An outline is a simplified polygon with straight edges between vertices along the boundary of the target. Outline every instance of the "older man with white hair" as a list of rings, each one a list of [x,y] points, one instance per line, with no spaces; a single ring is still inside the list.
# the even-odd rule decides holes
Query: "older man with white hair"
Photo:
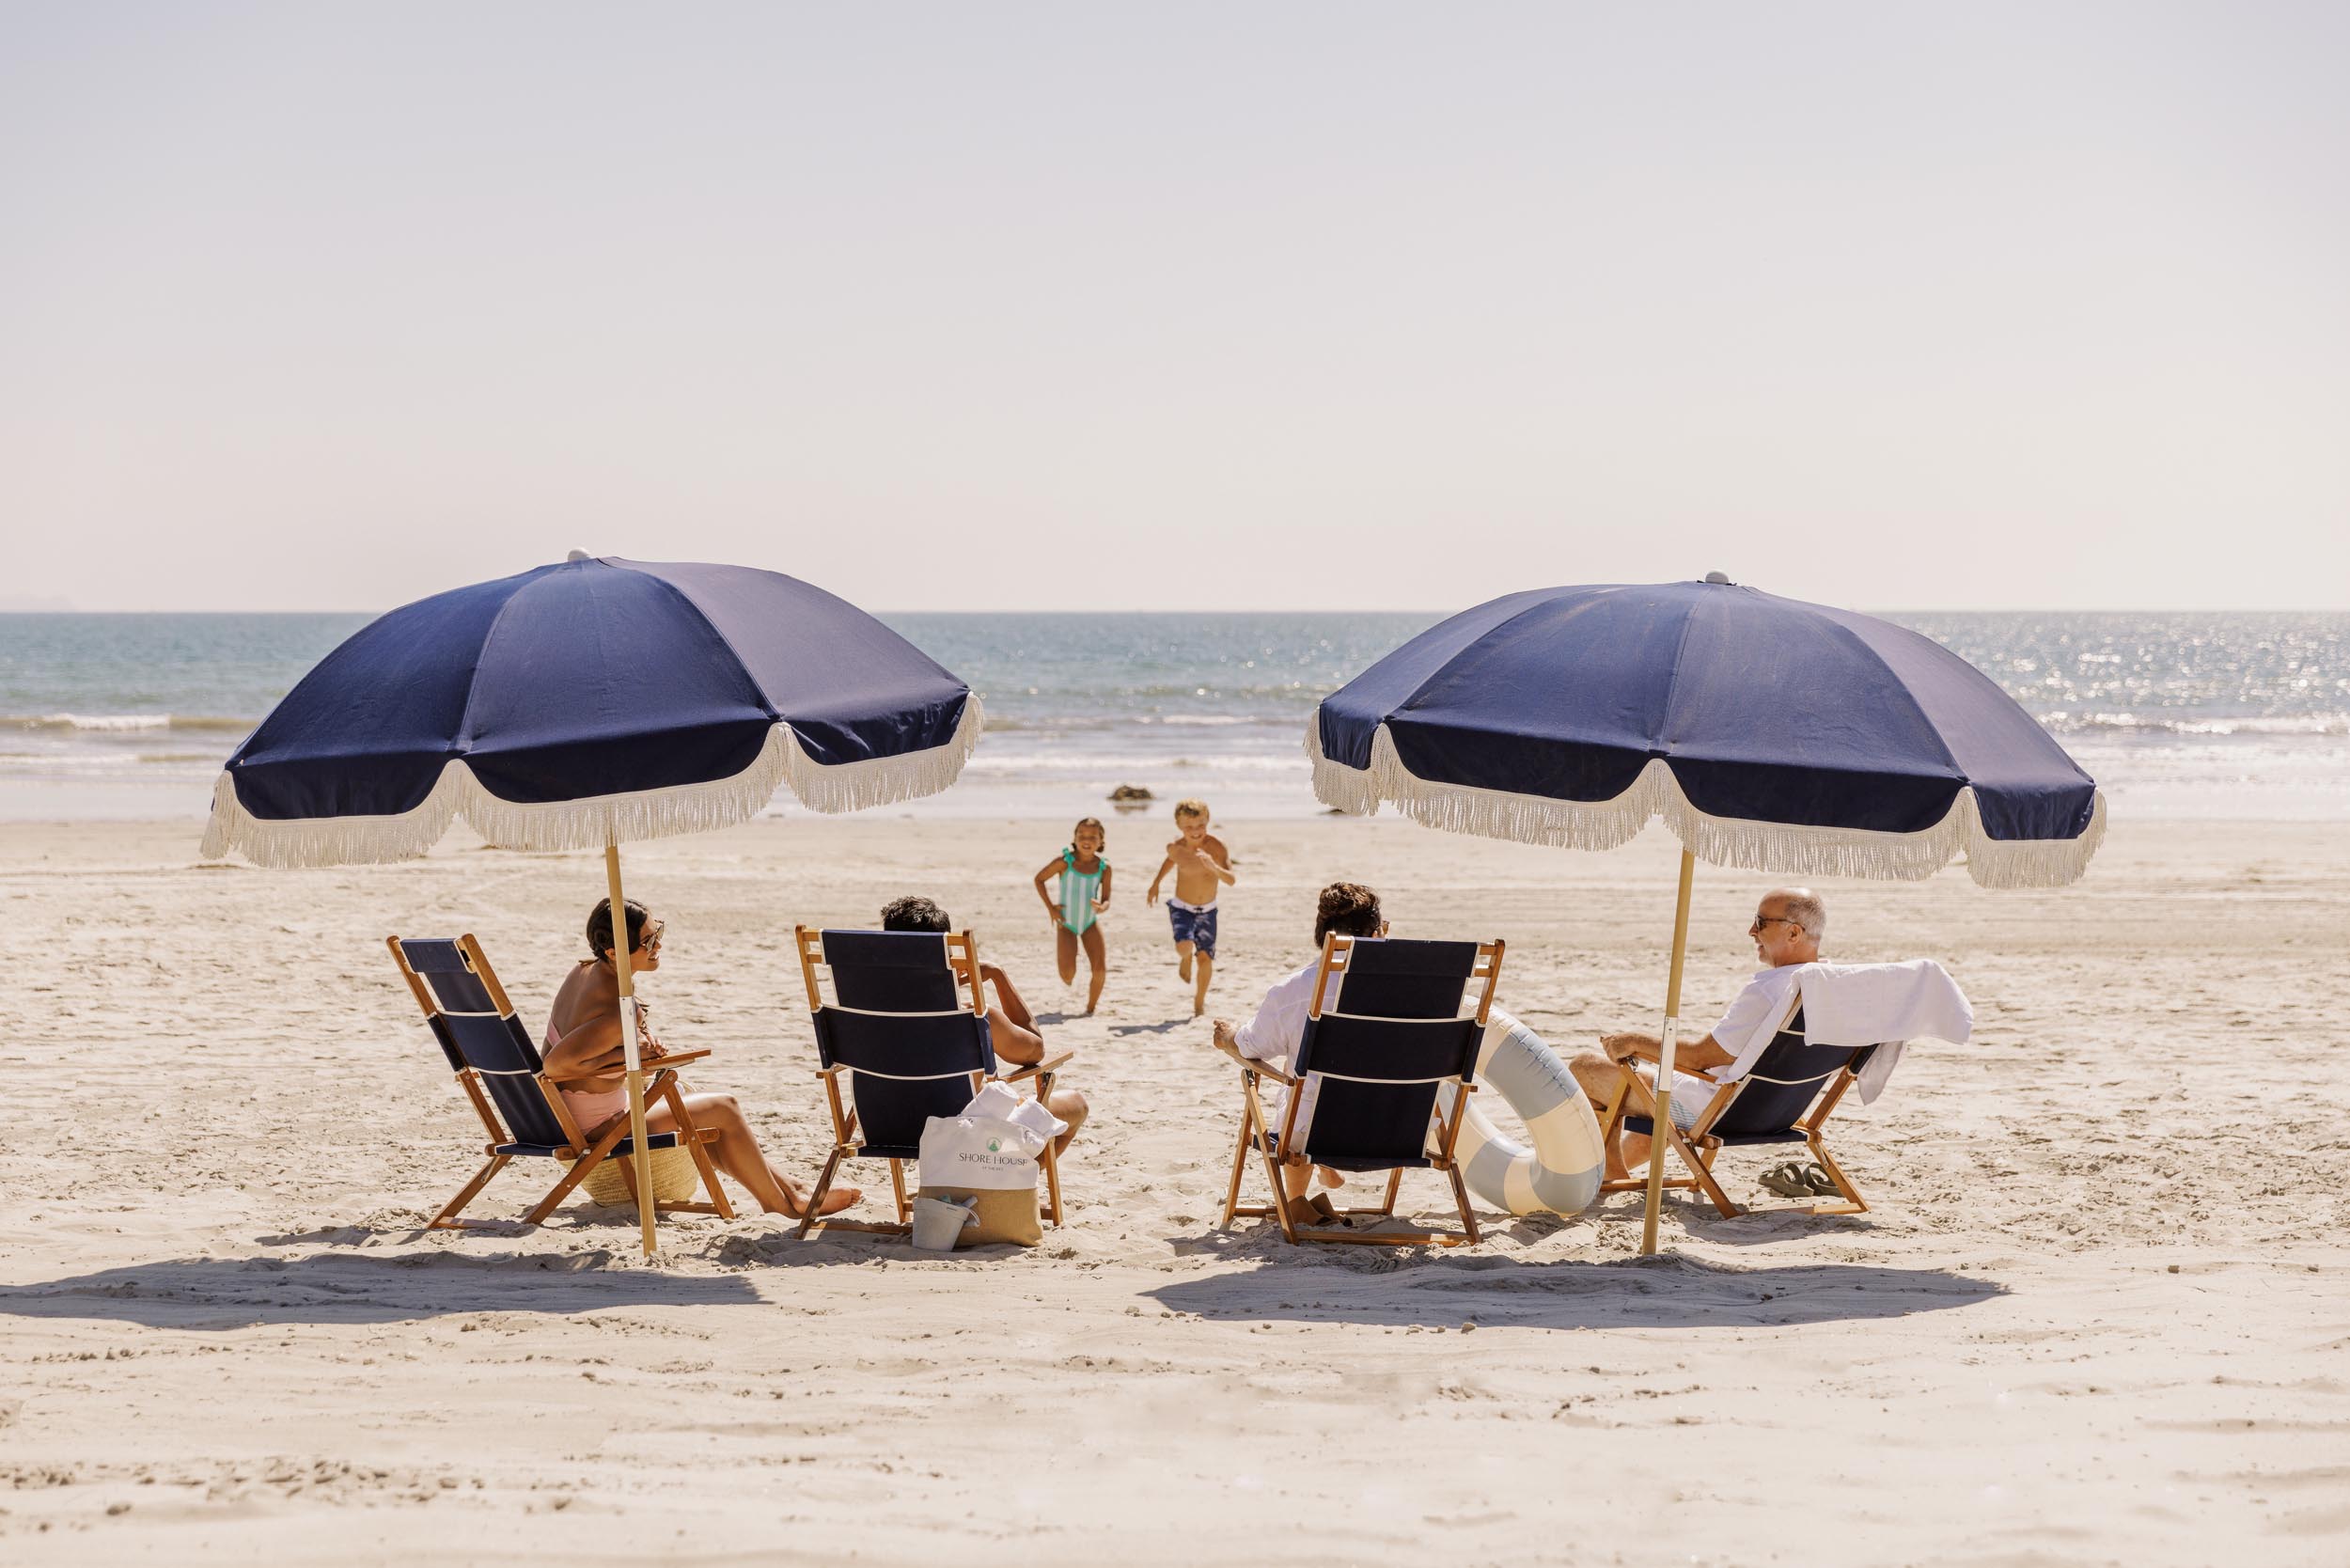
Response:
[[[1762,896],[1748,932],[1763,967],[1746,985],[1710,1032],[1700,1040],[1677,1042],[1670,1106],[1672,1123],[1685,1133],[1720,1086],[1712,1070],[1728,1067],[1758,1027],[1783,1015],[1794,995],[1794,966],[1818,962],[1827,921],[1824,902],[1807,887],[1776,889]],[[1652,1064],[1645,1070],[1635,1068],[1628,1109],[1635,1115],[1653,1117],[1653,1087],[1662,1042],[1653,1034],[1623,1032],[1602,1036],[1601,1050],[1581,1052],[1569,1065],[1586,1094],[1603,1113],[1622,1080],[1618,1065],[1642,1059]],[[1648,1159],[1649,1137],[1619,1131],[1606,1149],[1606,1179],[1621,1180]]]

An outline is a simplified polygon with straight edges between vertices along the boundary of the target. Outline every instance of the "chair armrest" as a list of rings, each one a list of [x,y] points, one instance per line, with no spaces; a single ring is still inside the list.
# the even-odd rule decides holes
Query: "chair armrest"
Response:
[[[1289,1087],[1295,1087],[1297,1080],[1264,1061],[1245,1056],[1234,1047],[1218,1042],[1214,1048],[1230,1058],[1245,1071],[1255,1073]]]
[[[669,1051],[658,1058],[644,1058],[641,1062],[648,1072],[667,1069],[706,1058],[714,1053],[711,1047],[688,1051]]]
[[[1072,1051],[1020,1069],[1012,1073],[1000,1075],[997,1081],[1008,1083],[1018,1082],[1054,1073],[1073,1059],[1075,1053]]]
[[[649,1097],[659,1092],[662,1086],[677,1077],[674,1064],[681,1060],[690,1060],[708,1052],[699,1052],[642,1062],[642,1070],[645,1080],[645,1092]],[[562,1084],[549,1077],[546,1082],[554,1085],[559,1092]]]

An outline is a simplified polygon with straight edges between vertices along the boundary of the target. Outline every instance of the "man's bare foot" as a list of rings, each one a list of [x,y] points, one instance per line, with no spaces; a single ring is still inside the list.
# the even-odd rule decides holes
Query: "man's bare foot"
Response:
[[[861,1188],[837,1186],[828,1191],[819,1212],[820,1217],[834,1215],[853,1206],[862,1200]],[[795,1186],[787,1186],[785,1190],[786,1205],[784,1212],[786,1217],[797,1219],[807,1216],[807,1199]]]
[[[1333,1188],[1342,1187],[1345,1184],[1344,1176],[1333,1168],[1319,1166],[1315,1167],[1315,1175],[1324,1185]]]

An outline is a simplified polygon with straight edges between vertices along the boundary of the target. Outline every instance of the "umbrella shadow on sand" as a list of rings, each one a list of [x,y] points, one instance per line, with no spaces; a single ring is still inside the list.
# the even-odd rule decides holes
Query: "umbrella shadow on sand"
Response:
[[[466,1255],[446,1250],[392,1254],[321,1253],[290,1257],[184,1258],[136,1263],[39,1283],[0,1287],[0,1315],[50,1319],[97,1319],[186,1330],[230,1330],[266,1325],[381,1323],[483,1312],[579,1313],[612,1308],[753,1305],[761,1299],[748,1278],[670,1274],[633,1264],[632,1231],[614,1249],[539,1255]]]
[[[1342,1323],[1391,1326],[1520,1326],[1559,1328],[1751,1328],[1895,1318],[1972,1306],[2008,1294],[1998,1283],[1941,1270],[1825,1263],[1745,1269],[1668,1253],[1655,1258],[1531,1264],[1493,1258],[1448,1257],[1418,1260],[1365,1249],[1329,1247],[1301,1266],[1285,1259],[1252,1269],[1184,1279],[1144,1293],[1168,1309],[1220,1320]]]

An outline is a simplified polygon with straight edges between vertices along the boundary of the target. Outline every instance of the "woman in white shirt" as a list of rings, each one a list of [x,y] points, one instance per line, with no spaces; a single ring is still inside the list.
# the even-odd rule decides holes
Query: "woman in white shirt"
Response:
[[[1376,893],[1362,885],[1340,882],[1324,887],[1319,897],[1313,937],[1316,957],[1271,986],[1251,1018],[1236,1029],[1226,1019],[1214,1020],[1213,1041],[1284,1073],[1302,1040],[1309,1011],[1321,949],[1328,933],[1378,938],[1386,932]],[[1292,1223],[1318,1224],[1331,1217],[1326,1200],[1308,1200],[1309,1179],[1318,1174],[1326,1186],[1340,1186],[1344,1179],[1335,1170],[1284,1159],[1281,1167],[1285,1203],[1292,1206]],[[1277,1132],[1282,1123],[1284,1101],[1277,1094],[1265,1102],[1269,1125]],[[1323,998],[1325,1011],[1337,1007],[1339,996],[1335,991]]]

